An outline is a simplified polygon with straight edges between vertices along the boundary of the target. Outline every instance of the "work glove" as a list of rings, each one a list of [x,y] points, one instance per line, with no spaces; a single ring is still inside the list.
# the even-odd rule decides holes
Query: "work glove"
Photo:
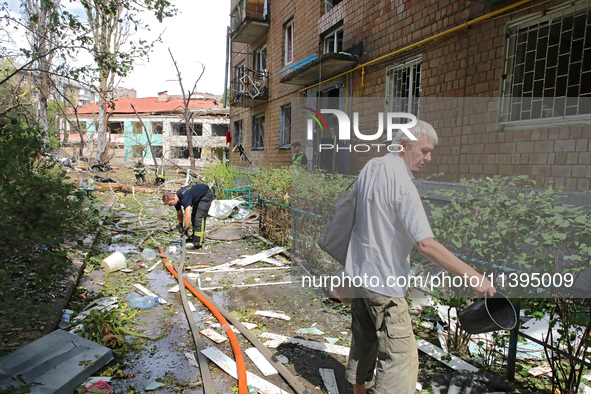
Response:
[[[176,228],[178,229],[181,235],[186,235],[188,233],[188,229],[185,229],[183,225],[179,223]]]

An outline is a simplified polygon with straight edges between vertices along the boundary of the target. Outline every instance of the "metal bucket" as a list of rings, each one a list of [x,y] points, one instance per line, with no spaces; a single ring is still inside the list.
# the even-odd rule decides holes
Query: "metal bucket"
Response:
[[[475,302],[460,312],[458,316],[460,324],[464,330],[470,334],[476,334],[500,330],[512,330],[517,324],[517,314],[511,302],[501,293],[497,292],[493,297],[486,297]]]

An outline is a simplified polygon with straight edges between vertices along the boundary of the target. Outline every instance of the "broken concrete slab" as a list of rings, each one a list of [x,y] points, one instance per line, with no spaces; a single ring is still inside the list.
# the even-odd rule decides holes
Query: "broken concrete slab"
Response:
[[[5,389],[12,387],[18,387],[23,383],[31,386],[30,394],[56,394],[72,392],[89,377],[113,359],[113,354],[111,350],[103,346],[62,330],[57,330],[27,345],[0,359],[0,388]]]

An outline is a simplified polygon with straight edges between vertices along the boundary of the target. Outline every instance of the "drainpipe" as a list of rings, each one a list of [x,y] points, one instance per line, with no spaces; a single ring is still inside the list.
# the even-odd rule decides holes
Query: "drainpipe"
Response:
[[[230,32],[230,28],[231,27],[227,26],[227,30],[226,51],[225,76],[224,88],[223,99],[223,108],[226,108],[227,92],[228,81],[229,65],[230,51],[231,43]]]
[[[531,1],[532,0],[522,0],[479,17],[447,30],[424,39],[412,44],[389,53],[385,55],[357,66],[352,69],[339,74],[328,79],[310,86],[303,88],[298,91],[298,97],[303,92],[314,87],[321,85],[335,79],[361,69],[362,75],[361,85],[364,86],[365,67],[369,66],[386,59],[430,43],[466,29],[474,25],[478,24],[505,12],[518,7]]]

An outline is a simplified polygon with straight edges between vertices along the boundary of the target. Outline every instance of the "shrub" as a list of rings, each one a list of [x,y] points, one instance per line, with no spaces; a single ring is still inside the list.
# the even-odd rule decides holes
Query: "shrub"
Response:
[[[535,318],[541,318],[546,315],[550,317],[550,329],[546,338],[546,343],[565,350],[579,359],[585,359],[591,336],[591,314],[588,299],[581,299],[589,294],[589,281],[584,279],[591,266],[591,210],[587,207],[577,207],[559,203],[564,196],[562,189],[552,187],[542,190],[535,190],[533,182],[524,177],[496,177],[474,180],[461,180],[457,189],[435,192],[449,202],[443,206],[430,205],[432,218],[431,223],[436,238],[455,252],[499,266],[508,267],[522,271],[524,276],[512,276],[521,285],[529,282],[517,296],[531,297],[521,301],[523,307]],[[564,393],[573,393],[577,390],[584,366],[549,349],[546,354],[553,371],[552,386]],[[554,278],[559,274],[562,278],[573,277],[572,286],[549,286],[535,279],[544,276]],[[516,290],[505,282],[505,292]],[[551,335],[551,329],[558,327],[558,335]],[[538,289],[546,290],[542,295],[538,295]]]

